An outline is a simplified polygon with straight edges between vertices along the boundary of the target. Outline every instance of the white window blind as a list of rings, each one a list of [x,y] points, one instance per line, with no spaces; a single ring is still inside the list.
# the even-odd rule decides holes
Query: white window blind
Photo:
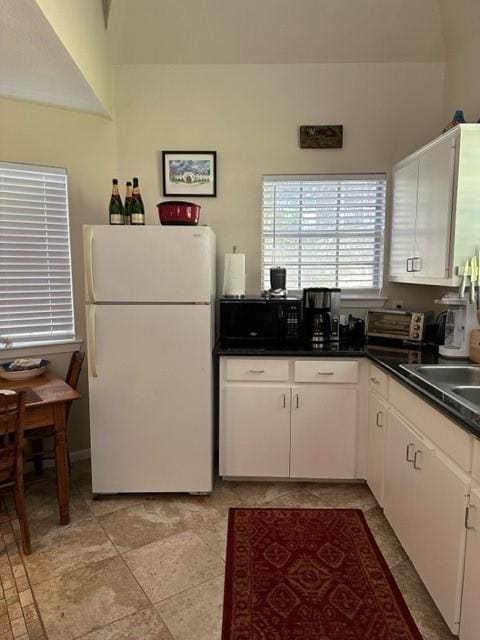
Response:
[[[74,338],[74,332],[67,182],[66,169],[0,162],[0,341],[8,340],[16,344],[35,343],[39,344]]]
[[[263,288],[269,288],[269,269],[273,266],[282,266],[287,268],[287,289],[300,290],[306,287],[320,286],[341,288],[343,292],[362,295],[379,295],[382,288],[384,231],[386,199],[386,176],[382,174],[348,175],[284,175],[263,177],[263,218],[262,222]]]

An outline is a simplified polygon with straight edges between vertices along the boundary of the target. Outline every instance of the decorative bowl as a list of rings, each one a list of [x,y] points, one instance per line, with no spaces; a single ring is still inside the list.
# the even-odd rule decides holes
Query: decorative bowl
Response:
[[[51,363],[43,358],[38,366],[22,369],[10,369],[13,362],[11,361],[0,364],[0,378],[8,380],[15,380],[19,381],[32,379],[43,374],[49,365]]]

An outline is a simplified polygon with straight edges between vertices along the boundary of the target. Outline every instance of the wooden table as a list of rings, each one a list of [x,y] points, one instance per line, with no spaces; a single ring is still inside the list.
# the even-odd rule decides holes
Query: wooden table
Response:
[[[59,507],[60,525],[67,525],[70,520],[69,508],[70,496],[70,483],[66,431],[66,405],[81,396],[78,392],[71,388],[65,381],[52,373],[48,372],[38,377],[30,380],[17,381],[0,379],[0,389],[24,390],[29,388],[39,397],[29,398],[32,394],[27,394],[26,401],[25,423],[24,428],[28,431],[53,425],[55,432],[55,452],[57,483],[57,494]]]

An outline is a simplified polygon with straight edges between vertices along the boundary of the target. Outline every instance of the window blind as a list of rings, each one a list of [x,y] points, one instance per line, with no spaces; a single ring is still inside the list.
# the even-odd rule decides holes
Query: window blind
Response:
[[[386,174],[347,175],[296,175],[263,176],[262,254],[263,258],[262,283],[263,288],[269,289],[269,269],[273,266],[282,266],[287,268],[287,289],[300,290],[306,287],[339,287],[346,293],[357,293],[361,295],[379,295],[382,287],[385,213],[386,201]]]
[[[74,330],[67,182],[66,169],[0,162],[0,340],[16,344],[49,342],[74,338]]]

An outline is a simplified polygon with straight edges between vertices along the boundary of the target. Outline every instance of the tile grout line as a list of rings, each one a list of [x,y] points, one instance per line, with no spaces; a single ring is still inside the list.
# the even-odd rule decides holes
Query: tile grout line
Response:
[[[110,541],[114,547],[123,564],[134,580],[142,592],[145,596],[150,605],[155,611],[156,614],[164,625],[168,632],[171,636],[173,640],[175,640],[175,637],[163,618],[160,614],[156,608],[154,604],[147,594],[131,569],[120,551],[114,542],[111,538],[106,530],[98,520],[97,516],[94,513],[94,518],[95,518],[107,537]],[[80,640],[81,637],[77,637],[77,639],[72,640]]]
[[[38,615],[38,620],[46,640],[48,637],[44,623],[40,613],[40,611],[31,581],[26,567],[21,548],[21,541],[17,540],[12,522],[9,523],[13,540],[10,544],[15,544],[19,556],[25,573],[25,578],[28,584],[32,597],[36,612]],[[27,631],[28,638],[30,634],[24,613],[24,609],[21,603],[20,596],[23,592],[18,591],[15,574],[8,550],[8,544],[5,544],[5,549],[15,582],[15,587],[17,591],[22,612],[22,615]],[[12,635],[13,633],[13,627],[12,629]]]

